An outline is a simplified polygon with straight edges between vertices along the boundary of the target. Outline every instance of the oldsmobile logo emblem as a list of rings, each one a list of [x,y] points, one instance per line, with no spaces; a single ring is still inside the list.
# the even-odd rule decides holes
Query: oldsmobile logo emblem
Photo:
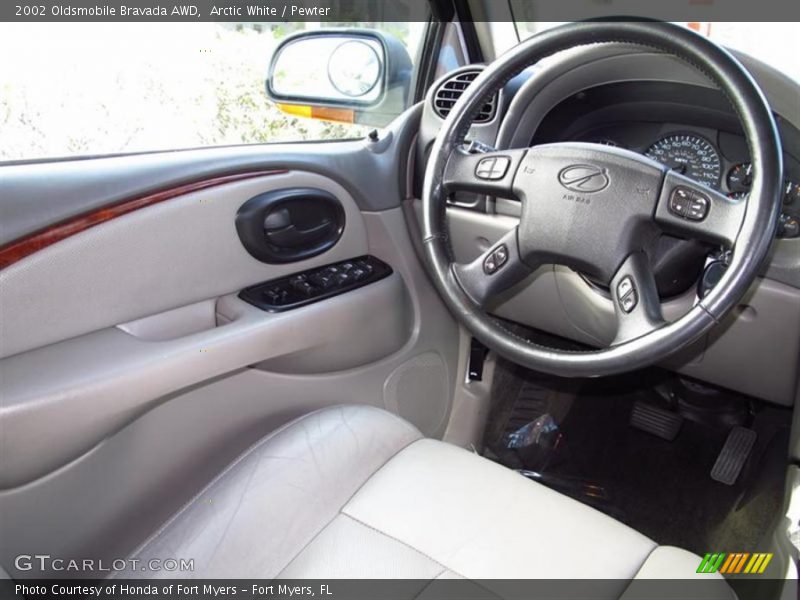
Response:
[[[588,165],[573,165],[563,169],[559,172],[558,179],[562,186],[571,191],[582,193],[591,193],[598,192],[606,188],[610,182],[609,178],[605,170],[599,167]]]

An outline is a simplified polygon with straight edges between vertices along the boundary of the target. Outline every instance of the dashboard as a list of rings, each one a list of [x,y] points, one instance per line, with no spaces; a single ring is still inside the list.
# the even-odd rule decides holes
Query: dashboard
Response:
[[[679,86],[667,86],[649,83],[633,84],[611,84],[582,91],[556,106],[547,116],[531,139],[531,144],[561,141],[580,141],[619,147],[640,153],[711,188],[722,192],[732,199],[745,201],[752,183],[753,171],[745,141],[737,126],[723,110],[720,100],[713,95]],[[778,238],[800,238],[800,164],[787,152],[784,161],[785,178],[783,187],[782,210],[777,231]],[[680,97],[686,93],[693,103]]]

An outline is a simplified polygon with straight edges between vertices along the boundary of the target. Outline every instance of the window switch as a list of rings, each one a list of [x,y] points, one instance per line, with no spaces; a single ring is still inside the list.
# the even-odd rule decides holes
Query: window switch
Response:
[[[288,296],[288,292],[287,291],[277,287],[273,287],[265,290],[263,294],[266,300],[271,304],[275,305],[279,305],[285,302]]]
[[[310,277],[312,283],[316,285],[322,289],[326,290],[330,288],[334,285],[334,281],[332,276],[328,275],[323,272],[315,274]]]
[[[240,292],[239,297],[251,304],[269,312],[281,312],[297,308],[347,292],[392,275],[392,268],[375,257],[366,256],[343,261],[332,265],[317,267],[312,270],[294,274],[253,286]]]
[[[310,283],[304,279],[300,280],[294,279],[291,283],[292,287],[298,292],[304,295],[309,296],[313,295],[316,291],[316,288]]]

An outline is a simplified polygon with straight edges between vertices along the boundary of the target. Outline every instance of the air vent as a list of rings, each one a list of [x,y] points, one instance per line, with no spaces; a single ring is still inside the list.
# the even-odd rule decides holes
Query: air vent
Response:
[[[449,114],[453,107],[464,91],[477,77],[481,72],[478,70],[462,72],[449,78],[438,87],[435,92],[433,102],[435,111],[437,115],[444,119]],[[474,120],[475,123],[486,123],[491,121],[494,117],[496,111],[497,101],[497,94],[495,94],[490,101],[483,106]]]

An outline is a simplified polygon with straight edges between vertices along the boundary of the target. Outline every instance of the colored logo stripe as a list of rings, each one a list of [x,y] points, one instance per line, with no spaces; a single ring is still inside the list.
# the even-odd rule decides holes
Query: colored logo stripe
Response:
[[[733,574],[741,572],[748,557],[750,556],[749,553],[734,553],[729,555],[728,559],[725,562],[720,570],[721,573]]]
[[[752,554],[748,553],[706,553],[696,572],[699,573],[709,573],[738,574],[742,573],[749,574],[763,574],[767,566],[773,557],[773,553],[756,553]]]
[[[716,573],[726,555],[725,553],[719,553],[717,554],[706,554],[696,572],[701,573]]]
[[[744,571],[746,573],[755,573],[762,574],[773,557],[772,553],[758,553],[753,555],[750,561]]]

